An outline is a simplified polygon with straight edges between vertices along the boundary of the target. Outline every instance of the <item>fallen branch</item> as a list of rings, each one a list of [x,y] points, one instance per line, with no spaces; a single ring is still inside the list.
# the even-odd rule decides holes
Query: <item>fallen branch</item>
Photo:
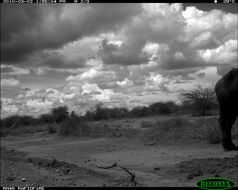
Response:
[[[153,142],[149,143],[145,144],[145,145],[150,146],[152,146],[156,144],[156,142]]]
[[[104,166],[95,165],[99,168],[104,169],[109,169],[117,166],[117,163],[112,164],[114,165],[104,167]]]
[[[17,123],[15,121],[12,126],[9,128],[16,128]]]
[[[103,169],[109,169],[114,167],[118,167],[122,169],[127,172],[130,176],[130,182],[134,183],[135,186],[137,183],[135,179],[136,176],[135,173],[130,172],[126,167],[119,166],[116,162],[115,163],[109,166],[102,166],[96,165],[98,168]]]
[[[127,172],[131,177],[130,181],[134,183],[136,185],[135,177],[135,173],[130,172],[127,168],[117,165],[117,166]]]

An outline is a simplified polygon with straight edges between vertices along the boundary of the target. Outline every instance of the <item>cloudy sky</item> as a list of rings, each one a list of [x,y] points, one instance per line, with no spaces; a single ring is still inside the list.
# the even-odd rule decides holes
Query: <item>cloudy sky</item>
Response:
[[[130,108],[137,106],[146,106],[157,101],[167,101],[172,100],[179,103],[178,95],[181,90],[192,89],[198,85],[207,86],[213,86],[219,78],[231,68],[237,65],[237,14],[235,5],[213,4],[94,4],[87,5],[73,4],[36,5],[28,4],[16,5],[1,5],[1,87],[2,117],[13,114],[29,114],[38,115],[60,105],[66,105],[77,113],[83,113],[87,110],[93,108],[97,103],[102,102],[103,106],[112,107],[124,106]]]

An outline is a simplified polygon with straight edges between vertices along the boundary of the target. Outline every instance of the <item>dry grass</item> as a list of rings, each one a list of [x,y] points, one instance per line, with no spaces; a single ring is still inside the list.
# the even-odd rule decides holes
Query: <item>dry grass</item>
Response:
[[[47,125],[30,125],[28,126],[20,126],[13,128],[2,128],[1,126],[1,135],[2,137],[10,135],[14,136],[17,135],[31,134],[41,132],[46,132],[48,129]]]
[[[199,140],[206,141],[211,144],[221,143],[221,134],[218,122],[218,116],[198,117],[178,116],[176,117],[160,117],[135,118],[131,119],[121,120],[90,122],[84,122],[74,118],[68,119],[58,125],[56,124],[47,125],[31,126],[20,126],[13,129],[4,129],[4,132],[1,128],[1,133],[7,133],[5,134],[15,135],[38,132],[48,131],[48,133],[56,133],[62,136],[86,136],[95,138],[104,137],[117,137],[138,138],[144,141],[155,141],[167,143],[174,143],[180,141],[190,141]],[[232,135],[233,139],[238,137],[238,119],[232,129]]]
[[[58,125],[55,123],[51,123],[47,125],[47,129],[48,133],[52,134],[57,132]]]
[[[147,129],[144,132],[141,136],[142,139],[145,140],[149,140],[163,142],[173,142],[178,140],[182,138],[186,133],[186,129],[189,124],[189,122],[185,119],[181,117],[176,117],[174,118],[159,120],[156,121],[153,126],[151,126]]]

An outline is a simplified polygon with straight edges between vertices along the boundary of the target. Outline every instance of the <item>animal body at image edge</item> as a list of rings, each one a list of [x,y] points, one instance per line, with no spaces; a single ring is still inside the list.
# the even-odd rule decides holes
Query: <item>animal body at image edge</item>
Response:
[[[220,113],[219,122],[222,135],[222,145],[225,150],[238,150],[238,146],[235,146],[232,141],[231,134],[231,130],[234,123],[238,115],[238,68],[234,68],[217,82],[215,87],[215,91],[217,96],[219,107],[219,115]]]

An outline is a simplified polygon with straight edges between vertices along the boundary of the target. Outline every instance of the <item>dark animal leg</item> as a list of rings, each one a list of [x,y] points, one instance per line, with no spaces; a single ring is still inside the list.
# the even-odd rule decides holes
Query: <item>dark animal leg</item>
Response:
[[[221,116],[219,119],[220,126],[222,134],[222,144],[224,149],[229,151],[232,150],[238,150],[238,146],[235,146],[232,141],[231,136],[231,132],[232,126],[236,118],[236,115],[231,115],[227,116],[228,115],[224,116]]]

